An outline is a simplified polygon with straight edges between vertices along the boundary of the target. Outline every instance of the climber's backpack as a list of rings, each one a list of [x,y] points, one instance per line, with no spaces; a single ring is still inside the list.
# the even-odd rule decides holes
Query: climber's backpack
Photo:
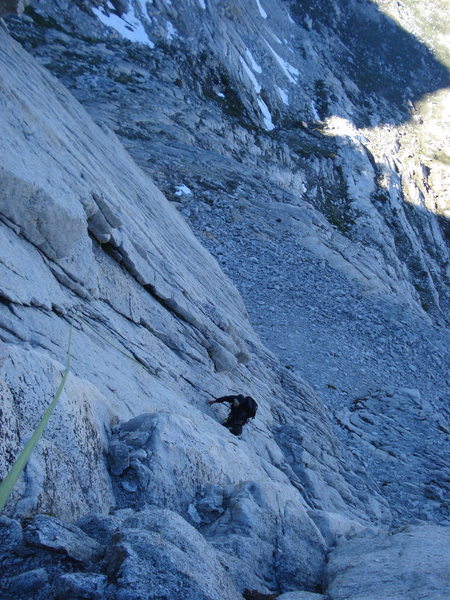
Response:
[[[255,417],[257,410],[258,406],[256,402],[252,397],[248,396],[245,397],[245,402],[244,407],[245,405],[247,415],[247,419],[252,419]]]

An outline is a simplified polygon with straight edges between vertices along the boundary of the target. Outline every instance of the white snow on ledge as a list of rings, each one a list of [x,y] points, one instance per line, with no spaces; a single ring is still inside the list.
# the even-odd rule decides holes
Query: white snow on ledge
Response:
[[[311,108],[313,117],[316,121],[321,121],[320,117],[317,111],[316,106],[313,99],[312,101],[311,99],[310,104]]]
[[[176,29],[171,22],[172,21],[166,21],[166,36],[168,40],[168,41],[172,41],[174,38],[179,37]]]
[[[283,45],[284,42],[278,38],[278,36],[274,33],[271,31],[269,31],[270,34],[278,44]]]
[[[287,92],[283,89],[277,86],[277,89],[281,99],[285,105],[289,105],[289,98]]]
[[[259,94],[261,90],[261,87],[252,71],[248,65],[243,57],[239,56],[240,61],[245,71],[252,82],[254,87],[257,94]]]
[[[141,43],[147,45],[151,48],[155,47],[154,43],[149,38],[140,19],[136,15],[132,6],[129,11],[121,17],[113,13],[107,15],[99,9],[95,8],[93,10],[94,13],[103,24],[114,29],[124,38],[137,43]]]
[[[176,196],[187,195],[192,195],[192,190],[185,185],[184,184],[180,184],[180,185],[175,186],[176,192],[175,190],[175,194]]]
[[[296,84],[297,80],[300,73],[299,73],[298,69],[291,65],[277,54],[266,40],[264,40],[266,44],[274,56],[276,60],[280,66],[283,72],[290,82]]]
[[[263,8],[260,2],[260,0],[256,0],[257,5],[261,16],[263,19],[267,19],[267,14]]]
[[[268,131],[274,130],[275,126],[272,120],[272,116],[269,110],[269,109],[265,103],[261,98],[257,98],[257,101],[263,115],[264,125],[265,129]]]
[[[257,64],[250,50],[247,48],[245,53],[250,62],[251,68],[252,68],[254,72],[261,74],[262,73],[262,69],[258,63]]]

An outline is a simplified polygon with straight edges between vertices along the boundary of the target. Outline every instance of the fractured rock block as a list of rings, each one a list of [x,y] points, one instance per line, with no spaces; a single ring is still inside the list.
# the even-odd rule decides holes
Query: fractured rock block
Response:
[[[104,552],[104,547],[87,535],[82,530],[76,526],[68,523],[64,523],[58,519],[44,515],[37,515],[25,529],[24,538],[26,542],[30,545],[43,548],[64,554],[73,559],[85,564],[88,564],[101,558]]]
[[[56,583],[57,595],[58,599],[73,598],[91,600],[102,600],[105,596],[105,592],[107,584],[107,578],[104,574],[92,573],[76,572],[74,573],[67,573],[60,576]]]
[[[115,597],[124,600],[144,597],[148,600],[156,600],[163,597],[185,600],[236,600],[239,595],[226,571],[219,561],[214,550],[199,532],[178,515],[169,510],[147,507],[144,511],[138,512],[123,521],[112,539],[112,544],[107,557],[107,571],[111,580],[115,581],[118,589]]]

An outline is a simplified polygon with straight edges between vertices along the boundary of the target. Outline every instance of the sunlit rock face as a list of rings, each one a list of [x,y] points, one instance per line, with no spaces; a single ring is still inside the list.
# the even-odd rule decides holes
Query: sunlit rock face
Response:
[[[448,582],[432,565],[448,546],[448,407],[444,369],[448,363],[446,210],[448,202],[445,114],[448,80],[436,3],[427,3],[426,15],[418,15],[414,3],[330,2],[326,13],[318,2],[240,1],[32,2],[23,16],[0,25],[1,128],[0,145],[0,399],[0,476],[4,476],[45,409],[61,380],[72,326],[71,373],[53,417],[0,519],[1,591],[7,598],[207,599],[241,599],[244,589],[280,593],[287,599],[402,598],[415,586],[427,598],[449,597]],[[239,391],[254,396],[260,407],[239,439],[222,427],[225,406],[207,407],[206,400]]]

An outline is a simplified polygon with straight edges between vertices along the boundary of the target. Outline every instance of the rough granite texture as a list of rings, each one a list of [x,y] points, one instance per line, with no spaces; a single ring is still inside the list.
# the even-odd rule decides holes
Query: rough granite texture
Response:
[[[105,600],[240,600],[245,589],[287,600],[437,600],[449,597],[448,412],[448,210],[448,57],[445,51],[446,19],[439,15],[440,2],[402,3],[333,0],[325,12],[320,2],[186,0],[182,1],[33,1],[22,16],[0,21],[0,431],[0,477],[4,476],[54,394],[65,366],[69,328],[73,326],[71,372],[57,408],[0,519],[0,596],[6,600],[100,599]],[[212,397],[241,392],[252,395],[259,404],[257,416],[238,439],[221,426],[227,407],[206,405]],[[0,2],[0,15],[23,12],[25,2]]]

